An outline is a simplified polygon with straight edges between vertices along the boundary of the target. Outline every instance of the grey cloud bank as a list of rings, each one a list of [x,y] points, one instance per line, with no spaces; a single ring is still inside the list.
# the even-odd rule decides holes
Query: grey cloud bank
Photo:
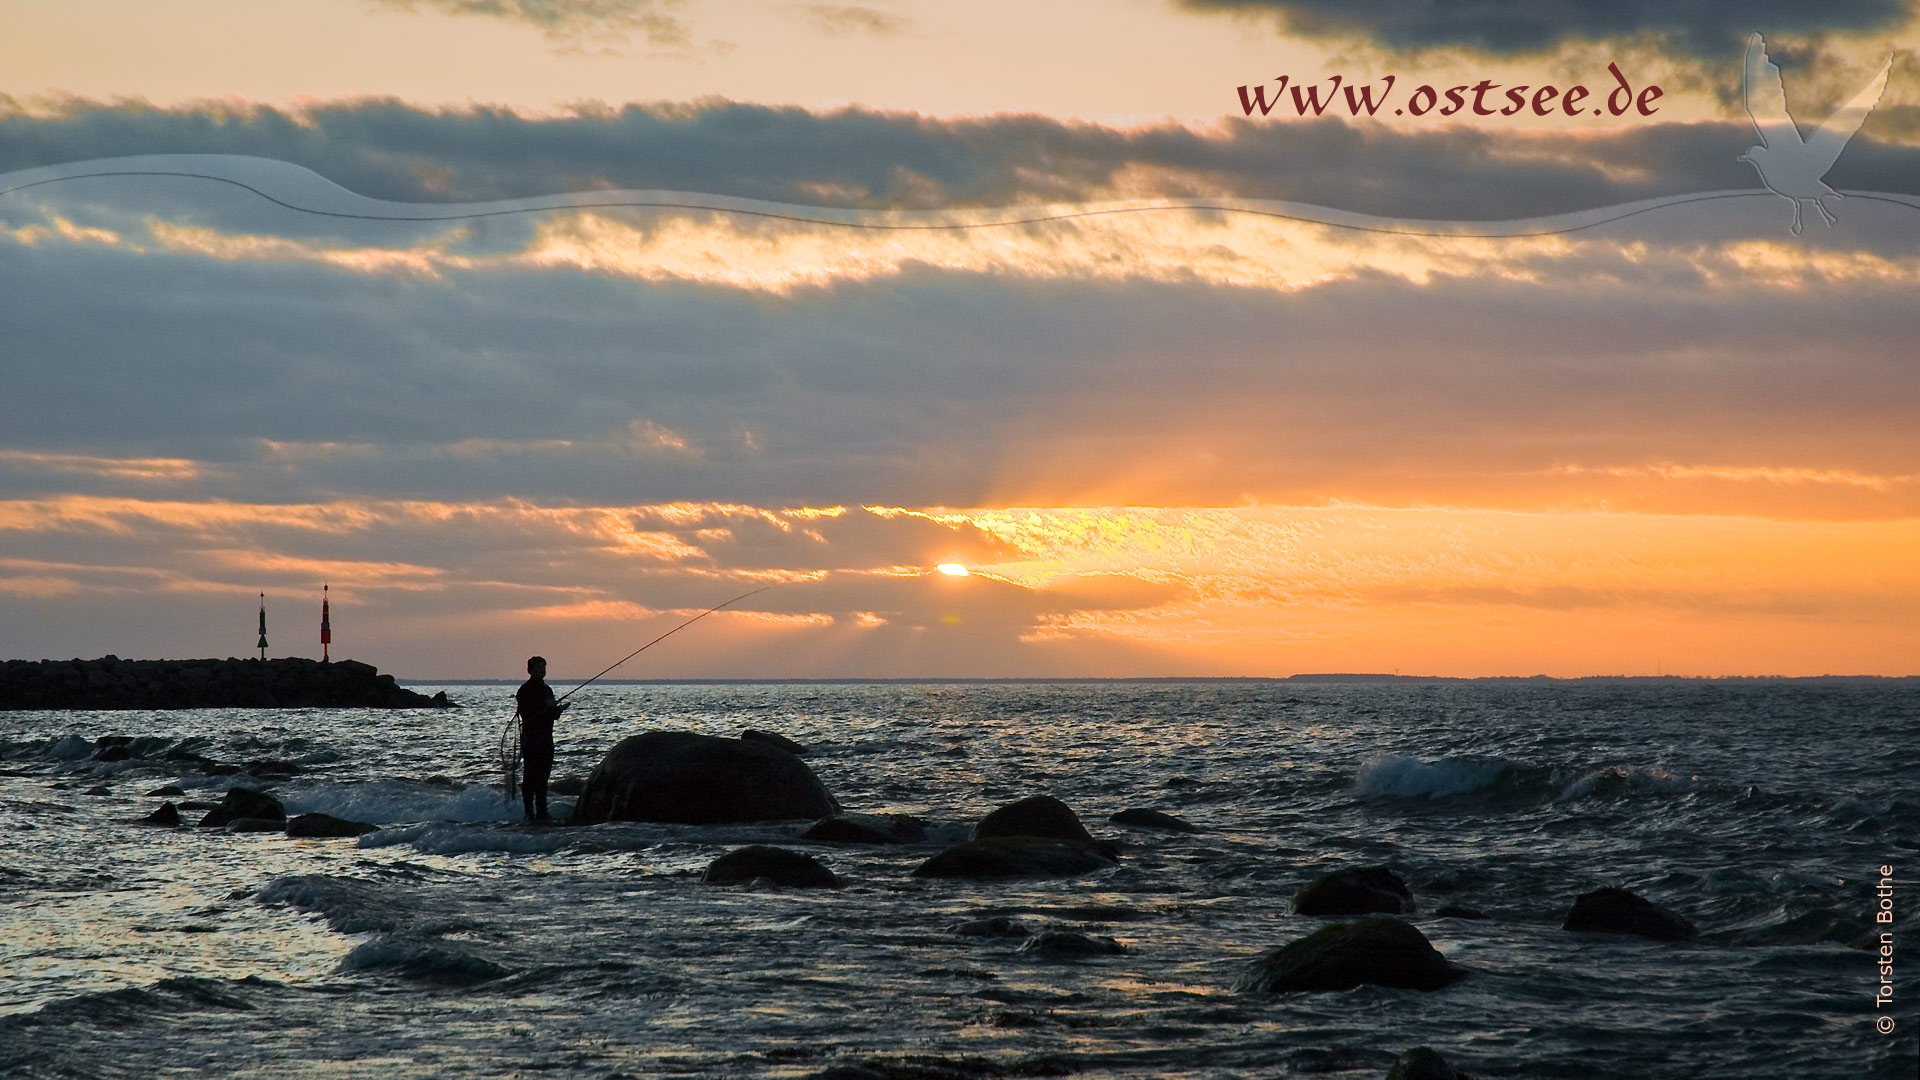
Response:
[[[1170,123],[1123,129],[1035,116],[941,119],[852,108],[830,113],[744,104],[634,107],[538,120],[495,109],[436,113],[385,100],[320,106],[297,116],[270,109],[181,108],[71,103],[52,115],[0,110],[0,172],[133,154],[224,153],[274,158],[305,166],[362,195],[390,200],[436,202],[513,198],[613,188],[674,190],[835,207],[926,209],[1131,197],[1219,196],[1289,200],[1384,216],[1453,219],[1525,218],[1684,192],[1755,187],[1754,176],[1737,158],[1754,139],[1748,123],[1646,124],[1617,131],[1571,135],[1506,133],[1473,127],[1408,133],[1330,119],[1280,123],[1228,119],[1205,131]],[[1871,118],[1828,179],[1839,188],[1920,194],[1920,149],[1876,140]]]
[[[1463,47],[1499,54],[1543,51],[1567,42],[1659,37],[1665,44],[1703,58],[1735,57],[1746,34],[1758,29],[1781,33],[1816,34],[1896,29],[1912,17],[1913,7],[1903,0],[1837,0],[1816,4],[1784,0],[1564,0],[1550,4],[1527,0],[1485,0],[1469,4],[1432,0],[1178,0],[1179,6],[1194,12],[1275,16],[1292,32],[1310,35],[1360,38],[1393,50],[1414,50]]]

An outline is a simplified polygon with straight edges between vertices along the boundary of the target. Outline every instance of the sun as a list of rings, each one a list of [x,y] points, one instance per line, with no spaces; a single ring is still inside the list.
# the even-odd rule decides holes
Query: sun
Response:
[[[970,576],[970,572],[966,566],[956,563],[942,563],[937,566],[938,572],[944,575],[958,577]]]

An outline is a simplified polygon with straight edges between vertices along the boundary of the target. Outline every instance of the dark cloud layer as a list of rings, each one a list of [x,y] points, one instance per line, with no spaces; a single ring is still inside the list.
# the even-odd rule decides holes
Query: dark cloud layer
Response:
[[[1181,6],[1194,11],[1278,16],[1292,32],[1316,36],[1363,37],[1387,49],[1415,51],[1434,48],[1463,47],[1502,54],[1544,51],[1566,42],[1658,36],[1666,45],[1705,59],[1736,56],[1748,32],[1787,33],[1855,32],[1890,29],[1906,21],[1912,10],[1903,0],[1837,0],[1816,4],[1784,0],[1569,0],[1478,0],[1472,4],[1445,0],[1177,0]]]
[[[491,18],[535,27],[554,39],[616,38],[638,33],[655,45],[684,46],[690,40],[687,25],[673,14],[674,0],[374,0],[382,7],[410,12],[426,10],[457,16]]]
[[[1126,129],[1028,116],[944,119],[852,109],[828,113],[719,102],[699,106],[632,108],[553,119],[529,119],[501,109],[438,112],[383,101],[324,106],[299,115],[264,108],[234,111],[215,106],[175,109],[79,103],[52,117],[0,111],[0,171],[143,153],[225,153],[275,158],[305,166],[362,195],[404,201],[497,199],[609,188],[678,190],[815,205],[887,208],[986,206],[1123,197],[1237,197],[1283,199],[1387,216],[1492,219],[1545,215],[1676,193],[1757,187],[1757,177],[1736,158],[1755,140],[1748,123],[1647,124],[1609,134],[1527,135],[1464,127],[1411,133],[1336,121],[1288,122],[1233,120],[1203,131],[1172,123]],[[1836,187],[1920,194],[1920,149],[1874,141],[1871,120],[1828,178]]]

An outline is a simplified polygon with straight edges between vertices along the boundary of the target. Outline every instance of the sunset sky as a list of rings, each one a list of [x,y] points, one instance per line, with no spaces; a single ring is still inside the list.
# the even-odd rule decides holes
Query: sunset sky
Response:
[[[263,591],[274,655],[317,656],[321,584],[332,586],[335,652],[410,678],[515,677],[529,652],[549,656],[556,680],[588,675],[686,617],[753,588],[770,587],[620,669],[628,677],[1169,676],[1355,671],[1448,675],[1920,673],[1920,12],[1913,3],[1609,3],[1436,5],[1414,0],[1119,0],[1001,3],[606,0],[340,0],[0,3],[0,658],[250,656]],[[1808,134],[1894,56],[1884,95],[1829,174],[1837,225],[1766,190],[1741,155],[1757,138],[1741,102],[1742,53],[1759,31]],[[1393,80],[1397,106],[1418,86],[1587,86],[1594,105],[1616,87],[1611,61],[1654,112],[1247,117],[1240,86]]]

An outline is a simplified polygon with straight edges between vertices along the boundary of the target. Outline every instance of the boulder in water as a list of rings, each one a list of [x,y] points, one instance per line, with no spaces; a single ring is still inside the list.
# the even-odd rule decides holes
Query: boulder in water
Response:
[[[800,888],[839,888],[842,883],[829,869],[808,855],[770,846],[754,845],[727,853],[710,864],[703,877],[704,883],[718,885],[748,884],[757,879],[769,879],[777,885]]]
[[[1004,837],[1042,837],[1059,839],[1083,845],[1111,858],[1118,855],[1117,848],[1094,838],[1084,827],[1075,813],[1062,801],[1047,795],[1036,795],[1001,807],[993,811],[975,827],[974,840]]]
[[[1236,985],[1237,990],[1275,993],[1309,991],[1346,991],[1364,983],[1433,992],[1463,977],[1466,971],[1446,960],[1414,926],[1396,918],[1377,916],[1329,925],[1262,956]]]
[[[378,826],[363,822],[339,818],[323,813],[310,813],[293,817],[285,822],[285,835],[294,838],[346,838],[355,837],[379,830]]]
[[[615,746],[590,776],[573,812],[572,823],[583,825],[622,820],[688,824],[705,824],[818,818],[837,812],[840,807],[815,774],[794,755],[766,743],[680,732],[651,732],[627,738]]]
[[[1577,897],[1563,924],[1563,930],[1636,935],[1658,940],[1675,941],[1693,939],[1697,932],[1693,924],[1682,916],[1622,888],[1606,887],[1583,894]]]
[[[915,843],[924,839],[925,825],[920,819],[904,814],[884,815],[855,813],[831,815],[816,822],[800,835],[799,839],[814,842],[840,844],[902,844]]]
[[[1402,879],[1385,866],[1341,869],[1321,875],[1299,890],[1292,899],[1295,913],[1316,916],[1354,916],[1380,913],[1398,915],[1414,913],[1415,907],[1413,895]]]
[[[162,827],[177,827],[183,824],[179,809],[174,802],[164,802],[162,806],[146,817],[140,820],[140,824]]]
[[[1200,833],[1199,828],[1176,816],[1157,810],[1145,808],[1128,808],[1111,815],[1109,821],[1128,827],[1187,833]]]
[[[277,798],[262,791],[241,787],[234,787],[229,790],[222,802],[209,811],[199,823],[201,827],[225,826],[237,819],[247,818],[264,819],[276,822],[276,829],[284,826],[286,818],[283,804]]]
[[[1019,835],[973,840],[951,847],[928,859],[913,871],[913,876],[924,878],[1008,879],[1034,879],[1077,876],[1116,865],[1114,859],[1086,844],[1053,838]]]

